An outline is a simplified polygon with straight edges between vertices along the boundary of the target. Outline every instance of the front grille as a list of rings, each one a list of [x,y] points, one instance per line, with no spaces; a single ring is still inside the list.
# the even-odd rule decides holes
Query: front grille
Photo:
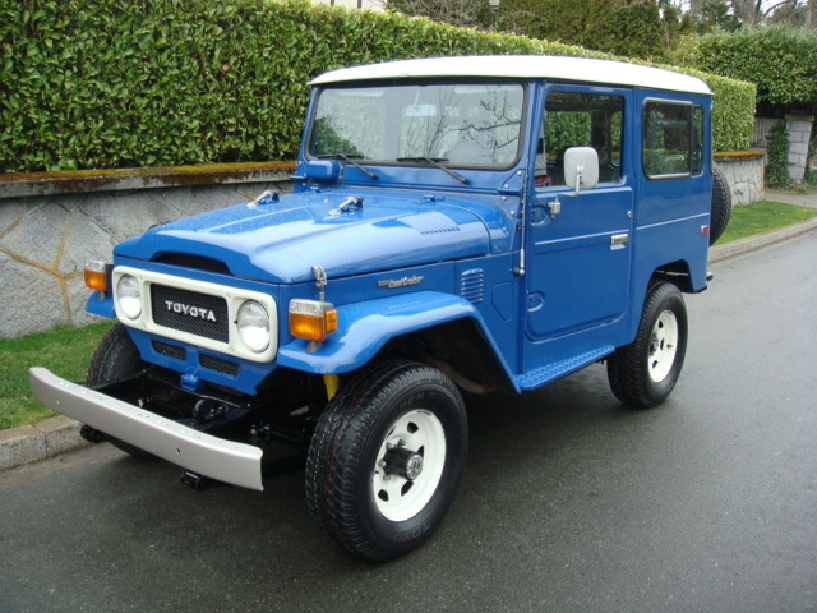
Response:
[[[163,341],[153,340],[152,343],[153,348],[156,353],[179,360],[186,360],[186,352],[185,348],[178,346],[162,342]]]
[[[225,298],[166,286],[159,284],[151,284],[151,300],[153,321],[158,325],[225,343],[229,342],[229,325],[228,306]]]
[[[200,354],[199,360],[200,365],[204,368],[232,376],[236,376],[239,371],[239,367],[236,363],[223,359],[205,354]]]

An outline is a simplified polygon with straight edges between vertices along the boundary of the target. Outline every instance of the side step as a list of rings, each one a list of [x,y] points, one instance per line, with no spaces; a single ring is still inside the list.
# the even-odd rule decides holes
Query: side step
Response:
[[[530,372],[514,376],[514,382],[518,390],[533,390],[566,374],[573,372],[600,360],[614,351],[615,346],[605,346],[568,359],[552,363]]]

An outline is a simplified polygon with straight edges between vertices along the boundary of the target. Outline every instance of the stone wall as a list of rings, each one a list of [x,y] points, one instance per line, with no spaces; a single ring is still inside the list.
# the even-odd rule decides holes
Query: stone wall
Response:
[[[716,166],[722,170],[730,187],[732,202],[732,206],[745,205],[759,200],[760,195],[763,190],[764,173],[763,154],[759,152],[735,152],[715,155]]]
[[[766,138],[770,129],[778,124],[785,123],[786,130],[789,142],[788,161],[788,168],[789,176],[797,183],[801,183],[805,177],[809,144],[812,133],[812,128],[814,117],[810,116],[786,115],[785,119],[763,118],[756,118],[754,128],[752,141],[754,146],[760,149],[764,155],[764,166],[767,160],[765,156],[767,142]]]
[[[807,165],[808,149],[814,117],[810,116],[799,116],[787,115],[785,119],[786,121],[786,128],[789,135],[789,154],[788,158],[789,166],[789,176],[799,184],[804,180]]]
[[[63,325],[82,325],[96,319],[84,311],[89,292],[83,283],[83,268],[88,260],[110,260],[113,245],[142,233],[152,226],[206,211],[249,201],[268,188],[282,192],[291,191],[290,175],[294,170],[294,164],[232,164],[203,168],[64,173],[37,173],[0,175],[0,337],[14,337]],[[762,188],[762,163],[760,154],[717,157],[717,164],[725,171],[732,190],[733,204],[744,204],[756,200]]]
[[[80,325],[95,320],[84,309],[89,292],[84,285],[83,268],[88,259],[110,261],[112,246],[140,234],[152,226],[195,214],[251,200],[264,190],[291,191],[289,176],[295,165],[280,165],[254,172],[223,169],[215,174],[212,170],[180,179],[178,174],[163,176],[158,173],[126,173],[119,177],[111,173],[100,176],[77,173],[70,177],[62,173],[48,173],[0,177],[0,337],[14,337],[63,325]],[[200,180],[217,182],[196,185]],[[133,190],[135,180],[142,188]]]

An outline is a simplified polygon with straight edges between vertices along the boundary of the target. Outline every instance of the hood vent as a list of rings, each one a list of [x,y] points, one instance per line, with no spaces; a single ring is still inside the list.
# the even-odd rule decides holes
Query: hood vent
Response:
[[[466,300],[475,304],[484,301],[484,270],[480,268],[465,270],[461,276],[461,296]]]
[[[152,258],[152,261],[162,263],[223,274],[232,275],[226,264],[218,260],[203,256],[190,254],[178,253],[162,253]]]
[[[403,217],[399,220],[406,225],[425,235],[443,232],[453,232],[460,231],[460,228],[454,220],[444,214],[437,212],[431,212]]]

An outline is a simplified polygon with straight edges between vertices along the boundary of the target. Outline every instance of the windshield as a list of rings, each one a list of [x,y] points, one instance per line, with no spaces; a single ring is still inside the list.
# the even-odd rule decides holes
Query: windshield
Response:
[[[444,162],[447,166],[508,168],[518,160],[523,111],[524,91],[522,84],[426,84],[381,85],[364,87],[327,88],[320,91],[310,131],[309,156],[315,158],[344,158],[384,163],[425,163]]]

